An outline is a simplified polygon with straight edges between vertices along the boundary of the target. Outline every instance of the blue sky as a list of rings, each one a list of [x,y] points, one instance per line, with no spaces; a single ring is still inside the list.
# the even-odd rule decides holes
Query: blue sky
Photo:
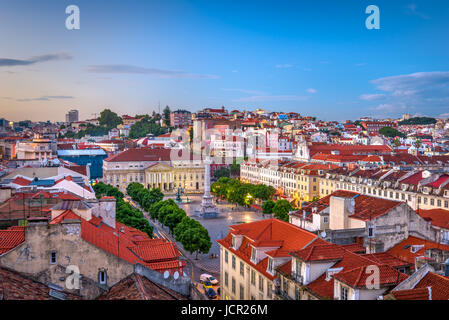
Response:
[[[293,111],[327,120],[357,119],[362,116],[393,117],[406,113],[437,116],[449,114],[449,2],[445,0],[385,1],[342,0],[338,1],[253,1],[196,0],[134,1],[64,1],[0,0],[0,99],[1,117],[13,120],[63,120],[66,112],[73,107],[79,109],[81,118],[89,118],[107,106],[120,114],[150,113],[158,108],[158,104],[195,111],[204,107],[221,107],[245,109],[264,108],[274,111]],[[70,31],[65,28],[65,8],[72,3],[80,7],[82,29]],[[380,8],[380,30],[367,30],[365,8],[372,3]]]

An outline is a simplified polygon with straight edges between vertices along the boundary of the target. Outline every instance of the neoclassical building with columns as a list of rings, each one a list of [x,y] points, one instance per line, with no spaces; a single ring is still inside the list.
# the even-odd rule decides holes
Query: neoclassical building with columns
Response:
[[[189,156],[185,159],[173,153],[173,150],[162,148],[133,148],[112,156],[103,161],[103,182],[112,185],[125,192],[127,185],[133,182],[138,182],[149,189],[158,188],[165,193],[175,193],[179,187],[188,193],[204,193],[204,164],[202,160]]]

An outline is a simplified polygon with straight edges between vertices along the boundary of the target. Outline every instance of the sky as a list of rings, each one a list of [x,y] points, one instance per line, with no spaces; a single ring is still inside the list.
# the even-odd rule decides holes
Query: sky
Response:
[[[199,110],[206,107],[225,107],[229,109],[251,110],[262,108],[271,111],[295,112],[325,120],[354,120],[366,115],[381,118],[398,117],[404,113],[436,117],[449,117],[449,0],[369,0],[310,1],[302,0],[237,0],[101,0],[0,0],[0,116],[9,120],[64,121],[66,111],[78,108],[81,119],[94,118],[103,108],[109,108],[121,115],[151,113],[168,105],[173,109]],[[76,4],[80,10],[80,30],[66,29],[66,8]],[[369,15],[365,11],[368,5],[376,5],[380,12],[380,29],[367,29],[365,22]]]

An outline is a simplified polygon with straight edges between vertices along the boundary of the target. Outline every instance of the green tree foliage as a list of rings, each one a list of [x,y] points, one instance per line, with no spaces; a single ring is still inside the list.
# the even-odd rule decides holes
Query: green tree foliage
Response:
[[[397,136],[404,138],[407,136],[403,133],[393,128],[389,127],[382,127],[379,131],[379,133],[387,137],[393,138]]]
[[[119,125],[123,123],[122,119],[114,112],[109,109],[105,109],[100,113],[100,117],[98,119],[101,126],[105,127],[110,130],[110,129],[115,128]]]
[[[168,129],[165,127],[161,127],[159,123],[155,117],[151,118],[146,115],[143,119],[134,124],[130,129],[129,138],[136,139],[144,137],[149,134],[153,134],[157,136],[167,133]]]
[[[97,198],[101,198],[103,196],[113,196],[116,200],[116,220],[119,222],[142,231],[148,234],[151,239],[153,236],[153,228],[146,219],[141,211],[135,208],[128,203],[123,200],[124,194],[114,187],[100,182],[93,187]]]
[[[266,200],[262,205],[262,210],[263,214],[269,214],[273,213],[273,209],[275,205],[275,202],[271,200]]]
[[[182,220],[174,229],[174,233],[176,240],[182,243],[184,248],[192,254],[196,252],[196,259],[198,259],[198,253],[207,254],[211,248],[212,244],[210,237],[207,230],[197,221],[186,216]]]
[[[438,121],[434,118],[428,117],[414,117],[409,119],[401,121],[397,124],[402,125],[423,125],[434,124]]]
[[[225,177],[221,177],[218,181],[213,183],[211,186],[211,190],[215,195],[223,198],[232,203],[238,204],[242,206],[248,206],[252,204],[256,199],[263,201],[270,199],[274,196],[276,190],[272,187],[261,184],[257,185],[242,183],[238,180]]]
[[[170,115],[171,111],[168,105],[164,108],[163,112],[164,122],[166,126],[170,126]]]
[[[109,129],[101,126],[95,126],[91,124],[86,124],[88,125],[84,129],[80,130],[77,132],[68,131],[65,135],[66,139],[67,138],[81,139],[87,135],[92,136],[100,136],[107,135],[109,131]]]
[[[233,164],[230,167],[230,172],[234,175],[239,175],[240,173],[240,164],[239,164],[234,160]]]
[[[275,218],[288,222],[289,221],[289,217],[288,213],[292,210],[292,207],[290,203],[286,200],[281,199],[276,202],[274,206],[272,211],[273,211]]]
[[[214,176],[217,180],[218,179],[222,177],[230,177],[230,170],[228,168],[224,167],[221,167],[214,172]]]
[[[197,221],[187,216],[185,211],[178,206],[172,199],[164,200],[162,192],[158,189],[154,189],[150,190],[146,189],[139,183],[134,182],[129,184],[127,188],[127,192],[130,197],[141,205],[149,214],[152,220],[157,220],[169,228],[170,232],[175,235],[175,239],[181,243],[185,249],[192,253],[196,252],[196,259],[199,253],[208,253],[212,245],[208,231]]]

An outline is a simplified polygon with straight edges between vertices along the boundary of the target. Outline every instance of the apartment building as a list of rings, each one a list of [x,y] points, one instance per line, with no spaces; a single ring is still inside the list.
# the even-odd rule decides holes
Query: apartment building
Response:
[[[217,241],[220,246],[220,260],[221,298],[225,300],[273,300],[273,294],[278,282],[278,276],[275,268],[288,264],[291,259],[289,252],[302,249],[316,241],[322,241],[316,235],[291,224],[275,219],[269,219],[245,224],[230,226],[230,231],[226,237]]]
[[[182,188],[185,192],[200,193],[204,192],[204,163],[200,160],[195,159],[189,154],[186,159],[182,154],[182,150],[175,149],[155,148],[135,148],[129,149],[108,158],[103,161],[103,182],[113,185],[120,189],[121,191],[125,191],[129,183],[138,182],[150,189],[155,187],[159,188],[164,192],[176,192],[178,188]]]
[[[413,210],[404,202],[378,198],[348,191],[338,190],[330,195],[310,204],[295,212],[290,212],[290,222],[309,231],[320,233],[324,239],[330,242],[340,244],[357,242],[365,247],[368,253],[382,252],[391,248],[398,243],[411,235],[418,236],[431,241],[438,241],[441,237],[440,231],[435,228]]]
[[[172,111],[170,114],[170,126],[176,128],[188,126],[192,124],[192,113],[186,110],[178,110],[176,111]]]
[[[307,202],[319,198],[320,194],[319,190],[320,178],[333,166],[317,164],[306,164],[308,163],[292,160],[284,160],[278,161],[253,159],[249,159],[241,164],[241,172],[240,174],[241,180],[249,183],[258,184],[260,183],[274,187],[278,192],[299,205],[303,202]]]
[[[440,171],[428,170],[414,170],[382,169],[378,168],[362,169],[360,168],[353,170],[342,168],[334,170],[331,170],[321,177],[319,184],[320,198],[328,195],[337,190],[342,190],[351,191],[380,198],[406,202],[412,209],[416,210],[423,209],[427,210],[434,209],[443,209],[447,210],[449,207],[449,174]]]
[[[275,291],[274,300],[375,300],[380,296],[394,288],[408,277],[404,272],[408,271],[411,264],[386,253],[372,254],[365,254],[352,246],[342,246],[334,244],[316,242],[305,248],[290,253],[291,262],[277,269],[280,281]],[[374,270],[378,272],[379,278],[378,287],[371,287],[369,277]]]

